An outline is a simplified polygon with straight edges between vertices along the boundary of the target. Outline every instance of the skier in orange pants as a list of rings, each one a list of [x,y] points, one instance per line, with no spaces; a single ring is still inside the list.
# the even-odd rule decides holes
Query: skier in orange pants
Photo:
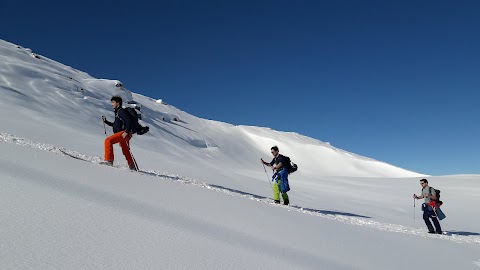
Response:
[[[133,131],[133,126],[129,114],[126,110],[122,108],[122,101],[121,97],[117,96],[113,96],[111,99],[112,106],[114,109],[115,115],[115,119],[113,123],[108,121],[105,116],[102,116],[104,123],[108,125],[113,127],[114,134],[105,139],[104,146],[104,156],[105,164],[113,165],[114,157],[113,144],[119,143],[122,149],[122,152],[126,159],[129,167],[132,170],[138,170],[138,167],[131,154],[129,146],[129,142],[132,137]]]

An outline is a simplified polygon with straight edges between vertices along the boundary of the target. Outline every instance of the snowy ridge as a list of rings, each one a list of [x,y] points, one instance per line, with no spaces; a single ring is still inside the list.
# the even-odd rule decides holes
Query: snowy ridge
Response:
[[[102,137],[91,134],[100,134],[104,130],[99,120],[101,115],[112,116],[109,100],[112,95],[121,95],[125,102],[134,102],[142,105],[143,124],[150,126],[150,133],[135,140],[134,145],[144,150],[157,152],[155,156],[148,155],[153,164],[165,159],[164,152],[173,163],[183,163],[187,161],[182,156],[189,156],[189,164],[198,168],[210,166],[210,172],[218,171],[218,166],[212,166],[203,160],[205,156],[225,168],[236,170],[228,160],[241,156],[242,166],[251,171],[257,168],[255,161],[261,157],[269,154],[269,146],[278,145],[283,153],[293,157],[302,169],[302,173],[310,177],[319,175],[338,176],[391,177],[413,177],[422,175],[392,165],[336,148],[327,143],[292,132],[282,132],[260,127],[238,126],[211,120],[201,119],[158,100],[133,93],[117,80],[94,78],[87,74],[37,54],[33,54],[31,50],[0,40],[0,90],[5,103],[0,106],[0,113],[16,112],[17,121],[26,123],[33,122],[32,129],[40,129],[47,137],[54,137],[56,133],[70,133],[75,129],[75,135],[80,141],[63,140],[62,145],[68,148],[95,155],[94,143]],[[10,129],[4,131],[28,137],[25,129],[14,124],[14,120],[7,119]],[[169,169],[176,172],[184,171],[181,167],[174,168],[176,164],[169,164]],[[138,163],[150,162],[140,159]],[[30,121],[32,113],[36,119]]]
[[[271,199],[253,194],[216,185],[209,184],[205,182],[190,178],[153,170],[140,170],[140,173],[180,183],[186,185],[202,188],[232,196],[241,197],[268,204],[274,207],[284,208],[288,210],[336,221],[351,225],[361,226],[384,231],[414,235],[431,238],[452,241],[457,243],[472,244],[480,244],[480,235],[462,235],[465,233],[453,231],[448,233],[448,235],[435,235],[427,234],[424,229],[414,228],[397,224],[382,223],[370,219],[369,217],[335,211],[321,210],[306,208],[299,206],[286,206],[275,204]],[[76,151],[61,148],[46,144],[38,143],[6,133],[0,133],[0,142],[5,142],[33,148],[71,157],[88,162],[97,163],[101,162],[102,158],[82,154]],[[116,166],[119,168],[127,170],[127,166]]]

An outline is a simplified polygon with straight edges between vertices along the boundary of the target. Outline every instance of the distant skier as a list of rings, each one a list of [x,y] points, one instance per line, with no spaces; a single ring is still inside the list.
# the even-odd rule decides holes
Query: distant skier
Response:
[[[118,96],[113,96],[111,99],[111,104],[114,110],[115,114],[115,118],[113,123],[108,121],[105,116],[102,116],[103,122],[108,125],[113,127],[113,132],[114,134],[105,139],[104,146],[104,157],[105,163],[109,165],[113,165],[114,157],[113,145],[119,142],[122,152],[126,159],[129,167],[132,170],[138,170],[138,167],[131,154],[129,146],[129,142],[132,137],[133,131],[132,129],[134,128],[129,114],[126,110],[122,108],[122,98]]]
[[[280,154],[279,155],[279,150],[277,146],[273,146],[271,149],[271,152],[274,157],[272,161],[269,164],[262,159],[261,160],[262,163],[272,168],[275,173],[273,177],[272,176],[272,181],[275,180],[273,187],[273,198],[276,203],[280,204],[280,192],[285,206],[289,204],[289,198],[286,192],[289,190],[288,183],[288,166],[290,166],[290,162],[288,158]]]
[[[428,233],[435,234],[433,233],[442,234],[442,231],[436,214],[433,207],[432,208],[431,202],[437,200],[435,188],[429,187],[427,179],[420,179],[420,183],[422,187],[422,195],[418,196],[415,194],[412,196],[416,199],[423,199],[426,201],[422,205],[423,214],[423,218],[426,224],[428,229]],[[435,231],[430,221],[430,219],[434,222]]]

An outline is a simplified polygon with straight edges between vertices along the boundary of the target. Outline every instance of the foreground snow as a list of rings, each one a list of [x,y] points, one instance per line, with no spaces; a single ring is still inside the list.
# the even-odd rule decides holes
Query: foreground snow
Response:
[[[418,214],[416,227],[381,222],[376,217],[341,211],[336,200],[316,210],[311,207],[313,201],[300,207],[288,207],[271,204],[269,200],[260,196],[210,184],[206,181],[146,170],[143,174],[131,172],[124,168],[113,168],[79,160],[62,154],[58,147],[34,142],[7,134],[1,134],[0,153],[0,183],[1,221],[1,264],[3,269],[275,269],[423,269],[425,258],[421,254],[443,254],[429,261],[429,267],[440,269],[477,269],[480,262],[480,237],[477,232],[458,231],[449,236],[431,235],[426,234]],[[94,162],[96,157],[80,156]],[[356,179],[367,184],[372,179]],[[67,148],[62,150],[72,154],[77,154]],[[347,191],[348,186],[338,182]]]

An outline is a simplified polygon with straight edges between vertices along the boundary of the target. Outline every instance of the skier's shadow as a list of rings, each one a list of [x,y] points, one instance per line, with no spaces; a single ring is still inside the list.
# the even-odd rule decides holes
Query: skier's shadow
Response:
[[[297,206],[292,205],[290,207],[301,211],[313,213],[317,213],[326,215],[341,216],[353,217],[362,218],[372,218],[367,216],[350,213],[346,212],[327,210],[323,210],[308,208]],[[247,196],[255,199],[264,200],[271,200],[270,198],[251,193],[245,192],[240,190],[229,188],[220,185],[210,184],[206,184],[210,187],[215,188],[222,190],[227,191],[244,196]],[[156,177],[160,177],[174,181],[189,181],[179,176],[170,176],[165,174],[145,171],[139,171],[142,173]]]
[[[323,210],[308,208],[293,205],[289,207],[291,207],[302,211],[327,215],[342,216],[354,217],[363,218],[372,218],[370,217],[346,212],[327,210]],[[270,198],[266,197],[246,192],[234,189],[233,189],[218,185],[209,184],[209,186],[216,188],[217,188],[241,195],[248,196],[252,197],[256,199],[268,199]]]
[[[209,184],[209,186],[220,189],[224,190],[241,195],[248,196],[252,197],[256,199],[269,199],[266,197],[262,196],[246,192],[234,189],[229,188],[219,185]]]
[[[473,232],[457,231],[448,231],[449,236],[450,235],[454,235],[469,236],[476,236],[480,235],[480,233]]]
[[[326,215],[343,216],[353,217],[364,218],[372,218],[372,217],[356,214],[346,212],[327,210],[321,210],[309,208],[305,208],[297,206],[291,206],[294,208],[309,212],[318,213]]]

